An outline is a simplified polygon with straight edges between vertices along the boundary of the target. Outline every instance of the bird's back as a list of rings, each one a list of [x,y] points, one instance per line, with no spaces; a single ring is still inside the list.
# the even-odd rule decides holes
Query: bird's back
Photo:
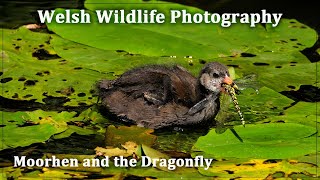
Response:
[[[198,79],[193,76],[187,71],[179,66],[169,67],[157,65],[156,65],[134,69],[125,73],[117,79],[112,81],[104,80],[100,82],[100,88],[102,95],[102,104],[111,112],[117,115],[120,119],[125,120],[132,121],[136,124],[146,127],[157,129],[163,127],[180,124],[188,118],[187,114],[190,108],[194,106],[199,101],[204,98],[199,88]]]

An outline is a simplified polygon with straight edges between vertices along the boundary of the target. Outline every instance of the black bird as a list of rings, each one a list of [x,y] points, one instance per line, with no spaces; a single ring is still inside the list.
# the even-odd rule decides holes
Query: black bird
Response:
[[[211,62],[204,66],[200,73],[199,78],[194,77],[185,69],[179,66],[168,67],[161,65],[155,65],[138,68],[126,72],[118,78],[114,80],[101,80],[98,84],[102,104],[110,112],[114,114],[121,120],[131,122],[140,126],[154,129],[158,129],[170,126],[177,127],[201,125],[208,126],[214,124],[214,118],[218,112],[220,107],[219,100],[219,95],[223,90],[222,84],[233,84],[227,68],[223,65],[217,62]]]

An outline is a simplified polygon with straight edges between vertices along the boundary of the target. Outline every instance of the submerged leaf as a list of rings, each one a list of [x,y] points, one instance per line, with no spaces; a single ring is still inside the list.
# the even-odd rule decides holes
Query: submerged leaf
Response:
[[[121,146],[125,149],[115,148],[108,148],[96,147],[95,150],[97,155],[101,155],[111,157],[117,156],[121,156],[126,157],[131,156],[135,153],[136,153],[138,145],[136,143],[128,141],[124,144]]]
[[[155,141],[157,136],[150,134],[154,131],[152,129],[148,129],[140,127],[134,126],[126,127],[128,126],[122,126],[116,127],[112,125],[109,125],[106,131],[106,144],[107,146],[111,146],[120,147],[120,145],[125,143],[129,141],[134,142],[137,144],[145,144],[151,146]]]

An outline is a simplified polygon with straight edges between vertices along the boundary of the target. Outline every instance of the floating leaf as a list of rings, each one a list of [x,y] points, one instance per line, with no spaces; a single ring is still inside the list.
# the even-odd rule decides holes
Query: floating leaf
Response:
[[[3,128],[1,139],[2,142],[5,146],[2,148],[13,148],[21,146],[27,146],[33,143],[43,142],[49,139],[53,134],[57,133],[57,131],[55,127],[49,124],[44,124],[42,125],[36,125],[18,128],[14,126],[10,126]]]
[[[151,162],[149,163],[153,164],[151,165],[161,170],[165,171],[169,171],[168,168],[169,167],[160,166],[160,161],[159,161],[161,159],[167,161],[169,161],[167,160],[171,158],[169,156],[158,151],[154,149],[142,144],[142,149],[145,155],[145,157],[151,160]],[[158,161],[152,161],[154,160],[158,160]]]
[[[16,30],[10,30],[2,29],[4,38],[1,42],[3,46],[3,51],[6,55],[3,60],[0,66],[3,72],[1,82],[3,85],[3,96],[10,99],[19,100],[31,100],[30,104],[34,101],[52,106],[70,105],[74,106],[83,105],[89,105],[96,102],[97,100],[92,94],[91,88],[93,89],[95,82],[99,80],[102,77],[100,73],[91,70],[79,69],[77,65],[71,63],[57,55],[50,44],[50,35],[48,34],[32,32],[24,28],[20,28]]]
[[[22,170],[21,168],[9,167],[3,167],[5,168],[1,168],[0,178],[1,177],[3,179],[7,179],[9,178],[16,179],[21,176],[22,176]]]
[[[91,24],[60,24],[52,22],[47,24],[50,29],[64,38],[83,44],[101,49],[110,50],[123,50],[135,54],[141,54],[149,56],[193,56],[199,58],[209,58],[232,55],[237,52],[243,52],[247,51],[254,52],[262,52],[266,51],[279,52],[300,50],[306,47],[312,46],[317,37],[316,32],[310,28],[294,20],[283,19],[277,28],[272,28],[268,26],[266,30],[261,24],[254,28],[249,27],[247,24],[234,24],[229,28],[223,28],[216,24],[191,24],[169,23],[169,10],[176,9],[184,9],[193,13],[204,13],[204,11],[196,8],[173,3],[153,2],[147,2],[140,0],[134,2],[120,4],[116,0],[115,3],[100,3],[96,0],[88,0],[85,5],[90,11],[86,11],[93,17]],[[97,9],[123,9],[127,11],[134,9],[156,9],[160,12],[167,14],[167,21],[163,24],[117,24],[113,23],[105,24],[98,24],[95,11]],[[56,13],[65,13],[65,9],[56,9]],[[72,12],[78,12],[78,10],[72,10]],[[257,41],[261,45],[256,45]],[[297,41],[290,41],[294,39]]]
[[[251,117],[253,118],[257,118],[260,116],[267,116],[278,115],[280,111],[281,112],[282,112],[284,107],[288,107],[290,104],[294,102],[294,101],[266,87],[262,87],[257,91],[251,88],[246,89],[242,91],[238,98],[239,103],[241,103],[241,108],[247,111],[248,111],[249,118],[247,117],[250,122]]]
[[[80,135],[86,135],[95,134],[98,132],[93,129],[85,128],[83,128],[71,125],[68,125],[68,129],[62,132],[63,133],[56,134],[52,137],[55,139],[60,139],[68,137],[74,133],[76,133]]]
[[[2,144],[3,144],[2,149],[13,148],[21,146],[26,146],[30,145],[34,143],[41,143],[47,140],[53,136],[57,139],[67,137],[75,132],[79,134],[83,134],[87,135],[97,133],[91,128],[87,128],[87,129],[74,126],[68,126],[67,122],[69,123],[74,120],[76,120],[72,118],[76,115],[76,112],[65,112],[67,111],[59,112],[36,110],[37,111],[21,112],[0,112],[2,115],[1,122],[3,123],[1,129],[3,133],[0,135]]]
[[[73,42],[69,40],[60,38],[59,36],[52,36],[51,44],[61,57],[67,59],[71,63],[75,65],[79,68],[86,69],[92,71],[97,71],[101,73],[104,78],[113,79],[130,69],[151,64],[178,64],[187,68],[194,74],[197,75],[202,67],[203,65],[198,62],[198,59],[173,57],[150,57],[142,55],[134,54],[121,50],[104,50]]]
[[[276,92],[273,90],[266,87],[263,87],[257,90],[251,88],[247,88],[241,91],[241,94],[237,96],[238,101],[244,116],[246,123],[252,123],[263,120],[269,117],[277,116],[284,111],[284,108],[290,106],[294,101],[281,94]],[[224,115],[228,117],[221,117],[221,111],[217,118],[220,118],[219,122],[226,118],[225,123],[228,124],[241,124],[241,122],[233,104],[229,104],[229,108],[225,108],[221,110],[227,115]],[[221,97],[227,100],[225,101],[230,100],[223,96]],[[227,103],[223,102],[222,107]],[[228,121],[233,121],[230,123]]]
[[[222,63],[228,66],[234,67],[237,74],[241,77],[248,75],[252,75],[256,76],[255,82],[256,80],[261,86],[265,86],[272,89],[276,91],[281,91],[292,90],[291,87],[295,87],[297,88],[305,84],[315,85],[316,81],[316,77],[315,74],[320,72],[318,71],[316,72],[316,68],[314,64],[309,61],[302,53],[297,51],[285,53],[271,52],[261,52],[255,56],[249,57],[243,57],[239,56],[231,57],[227,57],[211,59],[210,61],[217,61]]]
[[[158,151],[145,145],[142,145],[142,149],[145,155],[153,159],[160,159],[162,158],[167,159],[171,158],[169,156]]]
[[[282,122],[297,123],[310,126],[313,127],[319,126],[317,122],[317,116],[320,112],[319,107],[317,110],[316,103],[304,102],[298,102],[298,103],[289,108],[285,110],[283,114],[265,119],[264,122]]]
[[[212,157],[217,158],[261,158],[280,159],[300,156],[310,153],[315,152],[316,137],[311,135],[316,134],[316,128],[299,124],[289,123],[275,123],[271,124],[265,124],[247,125],[246,127],[238,126],[234,127],[233,131],[229,130],[222,134],[218,134],[212,129],[206,136],[200,137],[194,146],[194,150],[198,151],[202,151],[206,154],[208,154]]]
[[[306,163],[298,163],[294,161],[290,161],[273,159],[268,160],[262,159],[252,159],[254,160],[247,161],[240,163],[234,163],[231,161],[219,161],[214,163],[208,170],[200,169],[199,170],[200,173],[207,176],[213,176],[219,178],[243,178],[268,179],[268,177],[272,177],[285,178],[294,174],[304,174],[307,178],[312,178],[316,177],[316,172],[315,168],[311,166]]]

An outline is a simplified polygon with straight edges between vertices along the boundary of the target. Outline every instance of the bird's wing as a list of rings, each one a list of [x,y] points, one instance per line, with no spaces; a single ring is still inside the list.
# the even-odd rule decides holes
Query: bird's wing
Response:
[[[177,125],[182,124],[186,117],[184,115],[188,112],[189,108],[184,106],[178,105],[172,102],[159,107],[155,105],[147,105],[143,98],[139,98],[135,99],[135,98],[131,96],[127,96],[126,93],[119,91],[113,91],[108,97],[103,100],[103,104],[107,107],[110,112],[118,116],[120,120],[132,122],[136,125],[154,129],[158,129],[164,127]]]
[[[119,90],[124,92],[128,95],[138,98],[145,96],[145,99],[151,102],[155,102],[159,101],[159,104],[163,104],[169,102],[173,100],[177,103],[180,103],[189,107],[192,107],[199,99],[198,84],[198,79],[192,76],[189,72],[183,68],[179,66],[169,67],[157,65],[152,66],[148,66],[140,68],[134,69],[125,73],[120,77],[113,82],[113,87],[115,91]]]
[[[185,69],[184,68],[179,66],[175,66],[174,68],[173,66],[173,72],[174,72],[170,77],[171,82],[170,82],[172,94],[174,94],[173,96],[179,98],[174,100],[176,100],[176,102],[180,102],[185,105],[189,107],[191,107],[200,100],[200,93],[198,87],[198,79],[196,78]]]
[[[154,98],[161,100],[166,99],[163,97],[165,93],[164,92],[165,87],[164,86],[166,80],[171,72],[170,69],[163,66],[148,66],[146,67],[145,67],[134,69],[125,73],[120,77],[114,81],[113,86],[113,90],[116,91],[121,91],[132,97],[139,98],[143,97],[146,93]]]

